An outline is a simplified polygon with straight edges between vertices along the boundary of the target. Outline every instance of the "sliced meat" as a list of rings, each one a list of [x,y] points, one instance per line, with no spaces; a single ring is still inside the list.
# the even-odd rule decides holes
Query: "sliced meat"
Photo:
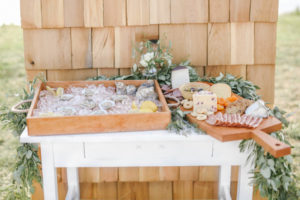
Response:
[[[232,120],[232,126],[237,126],[237,122],[238,124],[237,119],[237,115],[239,114],[232,114],[231,118]]]
[[[219,111],[216,115],[216,125],[220,126],[221,125],[224,123],[223,114],[220,112]]]
[[[212,125],[216,125],[217,120],[215,115],[209,115],[207,120],[205,121],[209,124]]]
[[[263,120],[264,119],[260,118],[256,121],[257,122],[253,124],[253,128],[257,128],[261,123]]]
[[[216,113],[218,114],[208,116],[208,119],[205,121],[209,124],[212,125],[228,127],[237,127],[250,128],[254,128],[258,127],[261,122],[262,122],[262,118],[255,117],[247,115],[232,114],[228,114],[228,113],[223,114],[220,112]]]

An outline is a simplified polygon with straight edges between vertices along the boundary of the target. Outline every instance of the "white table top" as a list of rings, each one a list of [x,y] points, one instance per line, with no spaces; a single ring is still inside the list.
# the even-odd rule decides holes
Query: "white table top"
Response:
[[[175,134],[177,133],[172,133],[166,130],[149,131],[127,132],[106,133],[86,134],[63,135],[49,136],[28,136],[27,127],[23,132],[20,137],[20,143],[31,143],[52,142],[56,143],[65,142],[70,142],[68,143],[77,142],[111,142],[111,141],[115,142],[119,141],[120,142],[145,141],[205,141],[205,140],[209,141],[220,142],[219,141],[204,133],[191,133],[187,136],[181,135]]]

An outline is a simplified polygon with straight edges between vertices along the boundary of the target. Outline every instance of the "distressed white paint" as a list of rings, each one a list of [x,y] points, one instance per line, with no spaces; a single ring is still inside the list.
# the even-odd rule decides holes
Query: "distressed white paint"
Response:
[[[252,188],[249,184],[249,176],[248,172],[253,166],[245,165],[247,154],[240,152],[238,146],[240,141],[225,142],[225,143],[218,141],[207,135],[202,135],[192,134],[188,136],[177,135],[164,130],[158,131],[131,132],[109,133],[72,135],[50,136],[28,136],[27,129],[22,133],[20,139],[22,143],[41,143],[43,166],[44,184],[45,195],[51,195],[48,199],[55,200],[57,196],[56,174],[55,167],[67,167],[69,189],[67,199],[77,200],[79,193],[78,174],[77,167],[116,167],[145,166],[220,166],[219,191],[219,199],[231,200],[230,191],[231,169],[231,165],[240,165],[240,171],[238,189],[238,200],[248,200],[252,199]]]

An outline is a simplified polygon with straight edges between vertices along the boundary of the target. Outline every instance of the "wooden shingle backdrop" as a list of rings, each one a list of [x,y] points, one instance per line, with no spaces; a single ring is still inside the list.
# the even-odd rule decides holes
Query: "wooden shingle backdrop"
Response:
[[[276,25],[278,14],[278,0],[21,0],[21,13],[24,36],[25,66],[29,80],[33,78],[37,73],[42,72],[49,81],[56,80],[82,80],[92,76],[103,75],[107,76],[130,73],[129,69],[134,62],[131,55],[133,44],[145,39],[165,39],[165,43],[172,42],[172,52],[177,63],[184,59],[188,58],[200,75],[217,76],[221,71],[244,77],[263,88],[258,91],[267,102],[274,103],[274,79],[276,48]],[[143,168],[81,169],[81,179],[82,197],[86,199],[145,199],[217,199],[217,189],[218,169],[214,167],[168,167],[163,168]],[[61,196],[65,194],[66,187],[64,183],[64,170],[59,170],[59,183]],[[35,199],[43,199],[37,191]],[[236,185],[237,178],[233,178],[233,185]]]

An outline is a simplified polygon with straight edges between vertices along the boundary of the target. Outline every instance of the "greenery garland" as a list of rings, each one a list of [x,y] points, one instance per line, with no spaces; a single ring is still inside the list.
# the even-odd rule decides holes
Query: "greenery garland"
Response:
[[[251,171],[252,177],[252,182],[256,190],[259,190],[261,196],[266,197],[270,200],[296,200],[300,198],[300,191],[296,184],[296,178],[293,172],[292,165],[292,156],[288,155],[280,158],[275,158],[270,154],[265,152],[264,149],[253,140],[243,140],[239,146],[241,152],[249,152],[248,161],[254,163],[254,170]],[[207,78],[205,77],[200,80],[215,83],[225,83],[231,86],[233,92],[247,99],[256,100],[260,98],[256,93],[256,91],[259,87],[248,81],[244,80],[241,78],[237,78],[232,75],[228,74],[225,77],[222,73],[217,78]],[[280,120],[284,126],[282,130],[277,132],[271,133],[272,136],[285,143],[290,144],[284,136],[287,135],[285,131],[288,126],[288,121],[284,116],[285,112],[276,107],[272,110],[271,114]]]
[[[33,182],[35,181],[41,184],[42,180],[41,176],[40,171],[41,162],[38,155],[38,146],[34,144],[26,144],[20,144],[17,150],[16,164],[14,165],[13,169],[12,184],[5,189],[7,193],[5,199],[10,200],[30,200],[29,194],[34,192]],[[4,106],[0,108],[0,121],[4,126],[4,128],[11,130],[14,136],[19,137],[25,128],[26,126],[26,113],[16,113],[12,112],[10,108]],[[34,86],[38,78],[37,78],[28,86],[28,90],[23,89],[23,94],[19,100],[24,100],[33,99],[35,88],[34,90]],[[21,106],[22,109],[27,109],[30,107],[30,103],[26,103]]]
[[[248,162],[254,162],[255,168],[251,173],[253,173],[252,182],[259,191],[262,196],[266,197],[270,200],[294,200],[300,198],[300,194],[299,190],[296,186],[295,179],[292,168],[292,156],[287,156],[277,159],[270,154],[265,152],[263,148],[255,143],[253,140],[243,140],[240,144],[240,148],[241,152],[251,151],[248,158]],[[137,51],[140,55],[140,64],[134,64],[131,75],[121,76],[116,76],[108,78],[104,76],[93,77],[89,80],[125,80],[148,79],[157,79],[160,84],[171,85],[171,70],[178,65],[172,64],[172,57],[169,51],[170,47],[161,47],[159,40],[156,44],[154,49],[152,42],[148,41],[144,43],[140,43]],[[28,194],[34,192],[32,185],[34,180],[41,183],[40,166],[40,161],[37,154],[37,146],[30,144],[23,144],[18,149],[18,160],[15,167],[15,171],[13,177],[13,184],[10,188],[7,199],[29,199]],[[213,83],[224,82],[231,86],[233,92],[247,99],[256,100],[260,98],[255,91],[259,88],[250,82],[229,74],[225,75],[221,74],[215,78],[200,78],[192,67],[189,66],[189,62],[187,61],[179,64],[189,67],[191,81],[205,81]],[[18,136],[22,133],[26,125],[26,114],[16,114],[9,111],[8,108],[2,108],[2,112],[0,115],[0,120]],[[184,112],[179,109],[172,109],[172,121],[167,128],[178,133],[188,134],[188,130],[198,130],[186,120],[186,116],[187,112]],[[280,119],[287,128],[288,125],[287,121],[284,117],[284,113],[277,108],[274,108],[273,115]],[[30,85],[28,94],[24,89],[24,94],[22,99],[32,99],[34,91],[33,88],[34,82]],[[270,134],[288,144],[283,135],[284,130]],[[143,55],[154,52],[152,59],[145,59]],[[25,104],[24,109],[30,106]],[[147,64],[141,61],[146,60]]]

